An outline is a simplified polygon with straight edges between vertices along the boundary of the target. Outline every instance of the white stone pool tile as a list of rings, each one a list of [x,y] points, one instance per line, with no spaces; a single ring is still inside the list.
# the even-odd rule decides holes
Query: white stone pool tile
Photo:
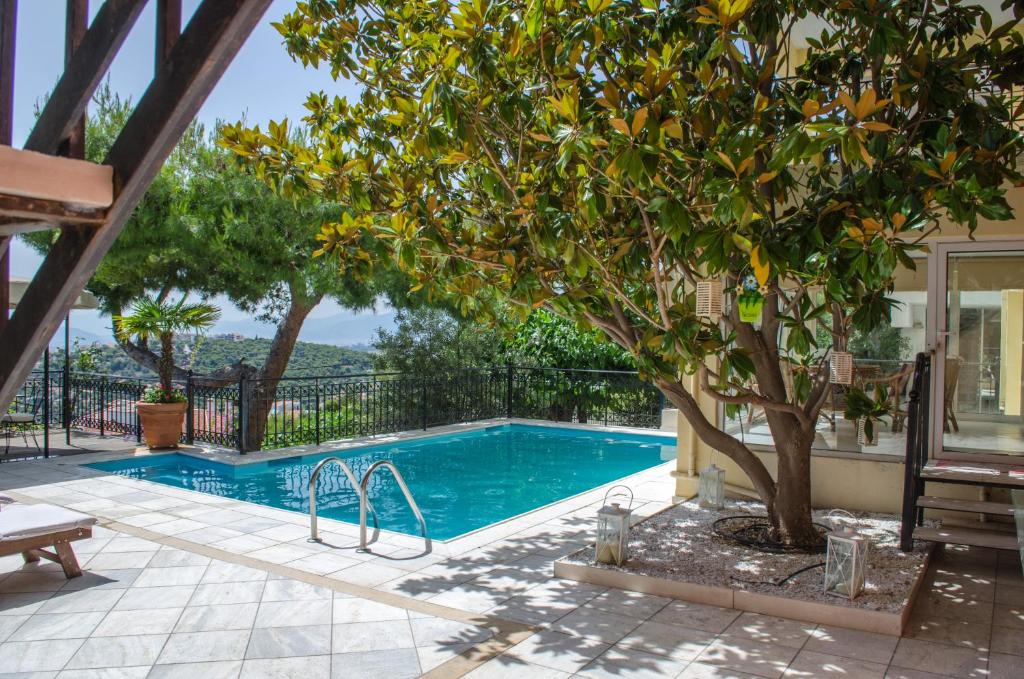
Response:
[[[205,565],[198,566],[148,567],[141,571],[133,583],[133,587],[189,585],[196,585],[200,583],[207,569]]]
[[[26,674],[60,670],[84,643],[84,639],[62,639],[56,640],[29,642],[11,642],[0,644],[0,674],[7,673],[15,675],[22,673]]]
[[[253,628],[282,627],[291,627],[309,625],[329,625],[332,621],[332,615],[333,599],[316,599],[312,600],[284,601],[265,601],[260,604]]]
[[[163,608],[181,608],[187,604],[195,592],[197,586],[170,586],[162,587],[131,588],[125,591],[123,595],[117,602],[113,609],[118,611],[131,610],[141,610]]]
[[[196,587],[194,592],[187,602],[189,606],[215,605],[260,602],[264,586],[264,581],[243,581],[241,582],[228,582],[209,584],[203,584]]]
[[[172,520],[162,523],[155,524],[148,527],[151,531],[165,535],[177,535],[190,532],[207,527],[204,523],[192,519],[184,518],[173,518]]]
[[[249,515],[242,519],[223,525],[227,528],[240,531],[244,533],[257,533],[258,531],[290,525],[274,518],[254,515]]]
[[[287,543],[276,543],[271,546],[249,552],[247,556],[252,559],[274,564],[284,564],[298,560],[316,554],[313,550],[300,546]]]
[[[172,632],[184,608],[166,608],[164,609],[146,609],[126,611],[112,611],[106,614],[90,635],[96,637],[149,635],[156,634],[168,634]]]
[[[236,509],[212,508],[208,511],[192,517],[196,520],[212,526],[223,526],[246,518],[247,514]],[[235,534],[241,534],[244,532],[235,530]]]
[[[145,569],[157,553],[152,551],[139,551],[134,552],[110,553],[104,552],[92,554],[86,559],[79,558],[80,565],[87,567],[91,570]],[[77,552],[77,544],[75,551]]]
[[[408,618],[408,613],[405,609],[374,601],[354,597],[350,598],[333,600],[333,611],[331,619],[334,624],[344,624],[360,622],[378,622],[396,620],[404,620]]]
[[[267,572],[259,569],[250,567],[240,564],[225,562],[217,562],[210,565],[203,576],[202,584],[253,581],[262,581],[267,579]]]
[[[86,639],[65,667],[71,669],[114,668],[152,665],[157,658],[168,639],[167,634],[115,637],[97,637]]]
[[[195,566],[207,566],[212,562],[210,557],[175,548],[165,546],[154,555],[148,565],[152,567]]]
[[[282,522],[277,526],[256,531],[253,534],[257,536],[269,539],[278,542],[290,542],[294,540],[305,539],[309,537],[309,530],[307,526],[303,525],[284,523]]]
[[[217,526],[206,526],[197,530],[179,534],[176,537],[187,541],[205,545],[223,541],[232,538],[236,538],[245,535],[241,532]]]
[[[405,571],[376,563],[362,562],[329,574],[326,577],[368,587],[379,585],[406,575]]]
[[[122,521],[123,524],[139,527],[146,527],[167,522],[180,518],[168,513],[154,512],[146,512],[129,517],[125,517]],[[69,508],[74,508],[74,505],[68,505]]]
[[[379,556],[386,556],[401,549],[400,547],[388,545],[377,542],[370,545],[371,551],[364,552],[358,550],[359,542],[358,534],[347,535],[320,531],[320,542],[309,542],[307,538],[301,538],[286,543],[282,543],[309,550],[315,553],[323,553],[338,554],[355,561],[364,562],[376,560]]]
[[[260,605],[254,601],[249,603],[191,606],[184,608],[179,617],[173,631],[177,633],[211,631],[240,630],[246,630],[252,627]]]
[[[344,570],[360,564],[360,562],[342,555],[331,553],[318,553],[302,555],[302,552],[292,547],[292,550],[296,552],[300,558],[287,562],[287,566],[318,575],[324,575]]]
[[[238,554],[246,554],[257,550],[275,546],[277,543],[271,540],[244,533],[241,535],[210,544],[215,548]]]
[[[60,639],[80,639],[88,637],[96,628],[104,618],[106,612],[73,612],[69,613],[41,613],[30,616],[26,616],[21,625],[11,632],[5,641],[20,642],[40,641]]]
[[[326,599],[333,599],[334,592],[327,588],[300,581],[283,578],[270,578],[266,582],[261,601],[292,601]]]

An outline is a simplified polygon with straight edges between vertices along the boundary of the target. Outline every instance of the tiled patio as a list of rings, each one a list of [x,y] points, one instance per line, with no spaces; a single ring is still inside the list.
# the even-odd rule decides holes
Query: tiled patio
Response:
[[[383,532],[371,555],[355,552],[355,527],[322,519],[323,544],[307,543],[307,516],[97,472],[76,466],[94,457],[76,456],[74,460],[31,461],[0,465],[0,489],[24,500],[52,502],[102,517],[97,537],[78,547],[87,575],[67,582],[53,565],[21,565],[17,557],[0,561],[0,676],[103,677],[284,677],[458,677],[769,677],[1016,678],[1024,675],[1024,584],[1016,554],[951,548],[934,561],[907,637],[900,639],[679,602],[551,578],[552,561],[592,540],[595,508],[604,493],[601,488],[423,552],[422,540]],[[667,505],[674,487],[667,464],[628,478],[646,515]]]
[[[493,630],[377,602],[244,566],[169,547],[99,527],[93,538],[76,545],[86,574],[69,582],[55,564],[21,566],[20,557],[0,558],[0,676],[67,677],[303,677],[307,679],[364,676],[384,671],[388,677],[415,677],[494,635]]]

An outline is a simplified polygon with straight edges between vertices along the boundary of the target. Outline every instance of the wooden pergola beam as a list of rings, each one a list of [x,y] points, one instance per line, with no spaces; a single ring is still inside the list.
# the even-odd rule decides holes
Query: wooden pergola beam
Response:
[[[51,94],[23,148],[49,154],[57,153],[62,142],[70,137],[81,120],[88,104],[125,39],[145,5],[147,0],[105,0],[67,65],[64,73]]]
[[[73,225],[84,225],[98,228],[106,222],[106,211],[102,209],[75,209],[58,202],[17,196],[0,195],[0,235],[6,236]]]
[[[29,285],[22,300],[0,337],[0,408],[6,408],[71,306],[122,229],[132,211],[210,92],[270,4],[271,0],[203,0],[166,61],[162,65],[112,147],[104,163],[113,167],[115,197],[103,227],[69,227],[64,229]]]
[[[78,208],[108,208],[114,202],[112,167],[81,160],[47,155],[0,145],[0,195],[16,196],[55,202]]]

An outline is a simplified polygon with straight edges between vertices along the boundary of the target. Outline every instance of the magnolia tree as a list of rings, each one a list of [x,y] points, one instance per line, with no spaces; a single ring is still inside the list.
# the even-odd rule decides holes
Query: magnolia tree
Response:
[[[632,354],[643,372],[683,414],[704,442],[728,456],[749,476],[767,509],[775,540],[807,546],[821,539],[811,523],[810,454],[820,410],[829,390],[828,353],[843,348],[854,330],[867,331],[890,316],[894,271],[914,265],[911,255],[944,218],[973,230],[979,220],[1011,217],[1003,192],[1020,146],[1009,89],[1024,73],[1021,36],[1011,24],[996,27],[983,9],[954,2],[880,0],[664,2],[656,0],[477,0],[469,2],[304,1],[277,26],[294,58],[362,86],[357,102],[315,93],[306,101],[311,138],[295,145],[281,124],[268,133],[238,125],[226,130],[224,142],[278,188],[344,203],[352,212],[322,228],[323,248],[349,273],[367,273],[374,263],[363,251],[367,231],[390,244],[396,259],[427,291],[454,299],[467,315],[487,315],[493,308],[542,308],[596,329]],[[696,374],[700,390],[730,407],[763,407],[778,452],[775,471],[703,414],[685,376]],[[700,281],[722,281],[728,299],[721,319],[698,313],[695,292]],[[737,296],[762,307],[753,322],[741,316]]]

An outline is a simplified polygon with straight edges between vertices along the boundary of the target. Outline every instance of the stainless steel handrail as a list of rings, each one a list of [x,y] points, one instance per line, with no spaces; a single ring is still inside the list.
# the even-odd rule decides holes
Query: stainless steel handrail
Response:
[[[309,482],[310,514],[310,541],[319,542],[316,495],[316,483],[321,470],[330,463],[333,462],[339,465],[360,499],[360,512],[361,532],[365,534],[365,509],[364,505],[365,491],[365,485],[360,484],[352,470],[341,458],[333,456],[325,459],[318,463],[311,474]],[[366,501],[373,518],[375,529],[379,529],[378,517],[374,508]]]
[[[425,520],[403,477],[395,465],[387,460],[379,460],[371,465],[365,473],[360,484],[360,491],[359,495],[360,503],[360,551],[367,551],[366,511],[369,504],[367,497],[367,486],[372,475],[379,467],[387,467],[391,472],[403,493],[409,505],[420,524],[422,536],[429,552],[431,541],[428,535]]]

